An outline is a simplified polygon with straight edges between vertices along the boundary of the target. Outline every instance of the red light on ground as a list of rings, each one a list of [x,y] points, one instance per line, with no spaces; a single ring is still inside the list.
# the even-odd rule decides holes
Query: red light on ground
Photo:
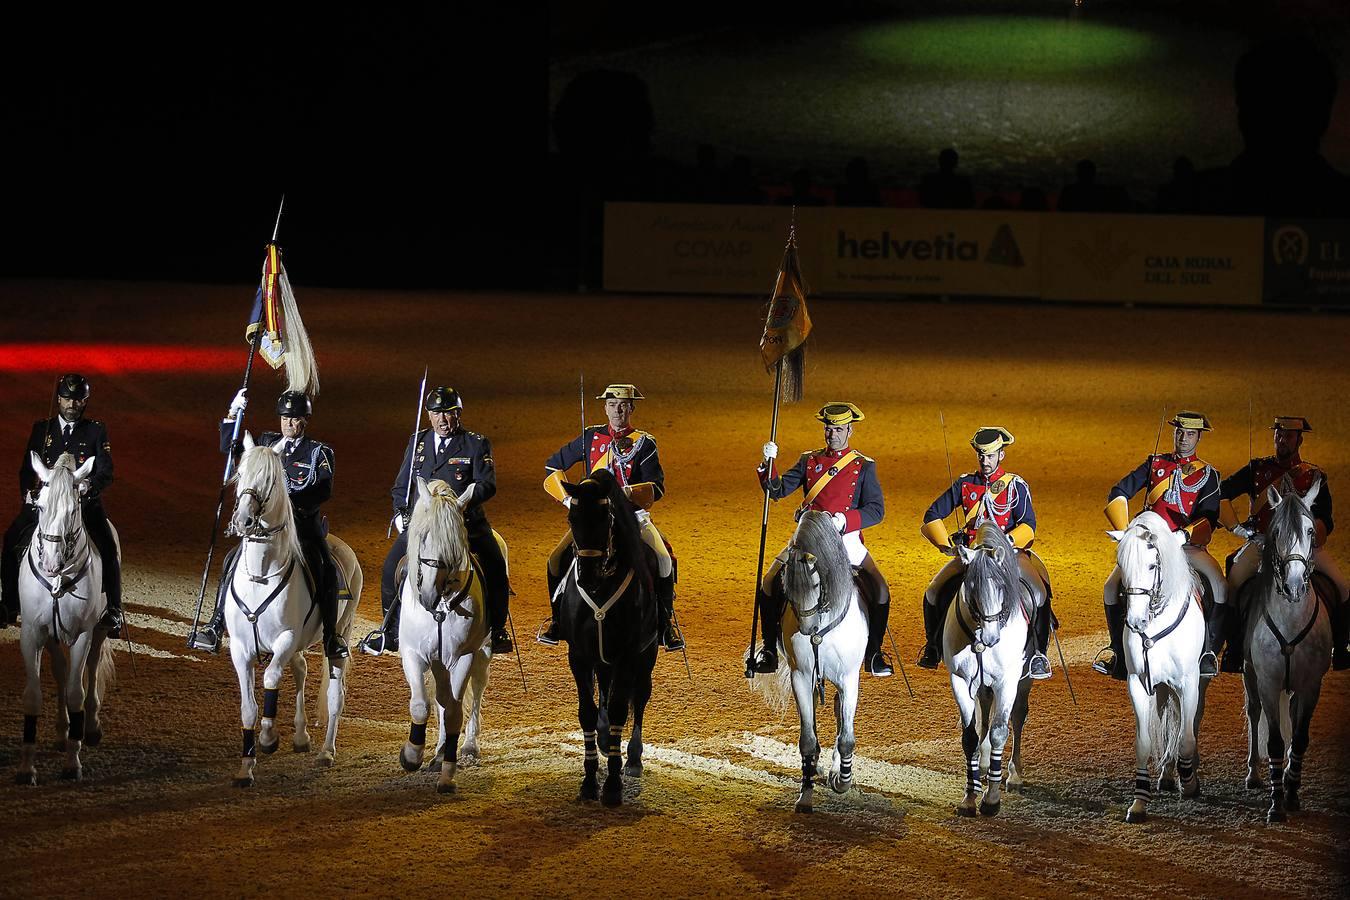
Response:
[[[36,343],[32,344],[0,344],[0,372],[41,372],[72,371],[88,374],[119,374],[153,372],[234,372],[240,369],[247,357],[247,347],[230,348],[183,345],[104,344],[99,343]]]

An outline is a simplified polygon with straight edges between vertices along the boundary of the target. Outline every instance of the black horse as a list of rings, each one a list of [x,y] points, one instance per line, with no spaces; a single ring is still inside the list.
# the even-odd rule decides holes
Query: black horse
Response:
[[[652,674],[657,656],[658,616],[652,575],[654,564],[640,538],[634,508],[610,472],[601,469],[578,484],[563,483],[572,502],[567,513],[576,557],[561,582],[560,636],[569,643],[569,662],[577,687],[579,720],[585,739],[585,773],[580,792],[581,800],[602,799],[607,806],[619,805],[622,800],[622,774],[641,775],[642,731],[643,712],[652,692]],[[621,760],[621,738],[631,702],[635,721],[625,764]],[[598,767],[597,724],[608,761],[608,772],[601,793],[597,779]]]

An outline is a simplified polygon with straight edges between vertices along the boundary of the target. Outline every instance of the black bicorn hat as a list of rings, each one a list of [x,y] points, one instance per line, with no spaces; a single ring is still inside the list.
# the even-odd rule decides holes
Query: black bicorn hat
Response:
[[[457,409],[462,411],[463,407],[462,399],[455,389],[444,386],[437,386],[430,390],[426,396],[424,403],[425,410],[429,412],[446,412]]]
[[[277,414],[284,417],[295,418],[308,417],[312,415],[312,403],[310,399],[303,391],[286,391],[277,400]]]
[[[60,377],[57,384],[57,395],[64,398],[78,400],[87,400],[90,393],[90,384],[81,374],[70,373]]]

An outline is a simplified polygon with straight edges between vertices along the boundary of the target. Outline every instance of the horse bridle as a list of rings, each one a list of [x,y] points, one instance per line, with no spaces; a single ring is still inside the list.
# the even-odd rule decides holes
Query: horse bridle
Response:
[[[1275,587],[1277,592],[1289,602],[1299,602],[1308,592],[1312,578],[1316,571],[1315,554],[1306,557],[1300,554],[1281,555],[1276,549],[1273,554],[1275,570]],[[1296,562],[1303,563],[1302,584],[1302,590],[1297,594],[1290,592],[1287,586],[1287,572],[1289,565]],[[1271,538],[1274,542],[1272,546],[1278,547],[1276,536],[1272,533]],[[1309,529],[1310,537],[1315,535],[1314,531]]]
[[[617,569],[615,546],[615,531],[616,517],[608,497],[603,497],[598,502],[605,507],[609,520],[607,532],[608,541],[606,550],[586,549],[576,545],[575,533],[572,536],[576,557],[592,559],[602,557],[603,561],[601,569],[602,579],[609,579],[616,573]],[[599,484],[592,479],[586,479],[593,484]]]
[[[1151,532],[1145,540],[1148,548],[1157,554],[1157,560],[1151,567],[1154,573],[1153,586],[1149,589],[1134,587],[1128,588],[1122,587],[1121,592],[1124,597],[1137,596],[1145,596],[1149,597],[1148,614],[1145,626],[1163,609],[1161,552]],[[1133,629],[1142,636],[1144,632],[1140,629]]]
[[[1162,595],[1162,566],[1161,551],[1152,533],[1150,531],[1145,539],[1147,546],[1157,554],[1157,561],[1153,564],[1154,580],[1152,588],[1147,590],[1140,588],[1122,588],[1122,593],[1125,597],[1134,596],[1149,596],[1148,615],[1141,627],[1127,626],[1140,637],[1143,651],[1143,670],[1141,674],[1141,681],[1147,695],[1154,696],[1155,690],[1152,680],[1149,651],[1161,640],[1169,635],[1179,626],[1189,610],[1191,603],[1189,599],[1182,602],[1180,613],[1171,625],[1151,637],[1147,633],[1147,627],[1164,608],[1165,601]]]
[[[837,627],[847,615],[848,605],[837,616],[823,626],[817,625],[808,632],[800,632],[809,637],[812,646],[815,690],[818,704],[823,704],[825,699],[824,675],[819,662],[819,648],[825,636]],[[799,632],[802,619],[809,616],[829,614],[830,609],[824,588],[817,583],[818,591],[815,605],[807,609],[799,609],[791,597],[787,598],[799,623]],[[816,557],[811,553],[801,550],[794,545],[789,545],[789,560],[797,556],[807,565],[813,567]]]

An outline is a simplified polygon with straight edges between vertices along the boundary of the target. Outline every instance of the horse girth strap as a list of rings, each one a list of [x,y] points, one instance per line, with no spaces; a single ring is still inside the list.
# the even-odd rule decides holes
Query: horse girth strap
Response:
[[[862,457],[861,452],[853,448],[828,469],[822,477],[815,482],[811,489],[805,496],[801,505],[801,511],[807,511],[811,505],[827,485],[850,464],[856,459]]]
[[[1292,658],[1293,654],[1297,647],[1309,634],[1317,620],[1319,611],[1322,601],[1320,596],[1313,590],[1313,612],[1305,626],[1292,640],[1286,640],[1275,623],[1270,616],[1268,608],[1263,610],[1263,620],[1279,644],[1284,661],[1285,674],[1283,688],[1286,692],[1290,691]]]

